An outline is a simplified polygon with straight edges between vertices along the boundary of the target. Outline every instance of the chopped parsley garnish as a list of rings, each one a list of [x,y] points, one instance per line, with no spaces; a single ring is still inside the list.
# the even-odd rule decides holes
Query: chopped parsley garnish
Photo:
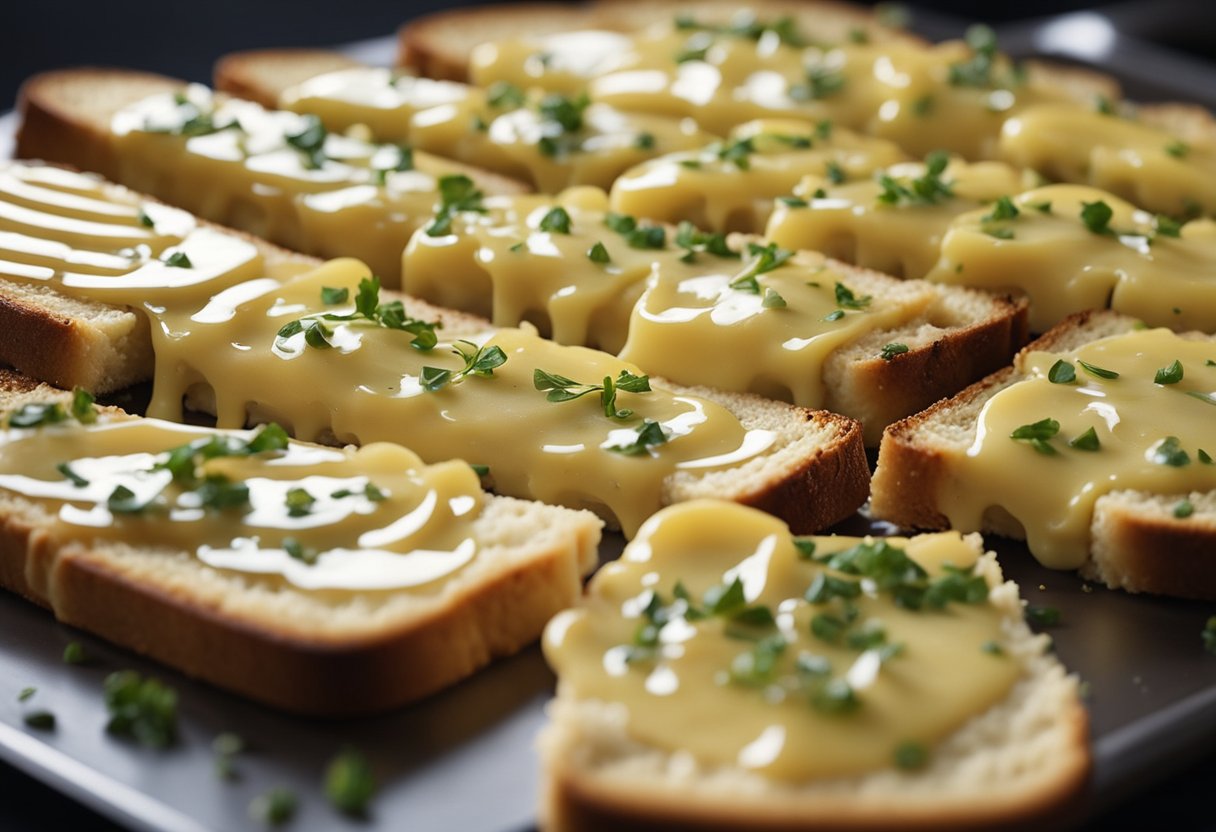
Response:
[[[735,16],[729,24],[721,25],[700,22],[690,15],[682,14],[676,16],[674,22],[676,29],[683,31],[700,31],[716,35],[723,35],[758,41],[768,32],[773,33],[783,45],[795,47],[807,46],[807,41],[798,30],[796,22],[791,16],[782,16],[770,22],[765,22],[758,19],[749,11]]]
[[[294,792],[285,787],[275,787],[254,798],[249,807],[249,815],[255,820],[268,825],[276,826],[284,824],[293,818],[297,809],[297,799]]]
[[[797,551],[799,559],[804,560],[809,560],[813,558],[817,548],[817,543],[812,539],[795,537],[791,539]]]
[[[56,402],[48,403],[28,403],[9,413],[8,418],[8,427],[13,428],[21,428],[40,427],[59,423],[67,420],[70,416],[61,403]]]
[[[487,90],[487,101],[490,106],[499,109],[517,109],[526,103],[526,93],[519,87],[506,81],[499,81],[490,85]]]
[[[1185,223],[1174,219],[1165,215],[1157,214],[1154,219],[1154,236],[1174,238],[1180,237],[1182,228]]]
[[[647,150],[655,149],[656,139],[652,133],[646,132],[641,132],[634,137],[633,145],[634,149]]]
[[[641,226],[633,216],[610,212],[605,217],[604,224],[609,228],[622,236],[630,247],[638,249],[663,249],[666,245],[666,231],[660,226]]]
[[[322,167],[326,159],[324,152],[324,146],[327,135],[327,131],[319,118],[314,115],[303,115],[304,126],[300,132],[286,135],[285,140],[288,145],[300,151],[305,169],[315,170]]]
[[[86,662],[87,658],[83,646],[80,642],[74,641],[68,643],[65,647],[62,654],[62,660],[65,664],[74,665],[80,665]]]
[[[20,692],[17,698],[18,702],[26,702],[36,694],[38,688],[32,687],[25,687]]]
[[[56,717],[52,712],[45,710],[37,710],[24,714],[23,721],[26,726],[39,730],[53,730],[56,726]]]
[[[501,348],[496,345],[478,347],[475,343],[461,339],[453,344],[450,351],[464,359],[464,366],[457,371],[427,366],[421,368],[420,378],[423,389],[429,392],[435,392],[446,386],[459,383],[469,376],[491,377],[495,369],[505,364],[507,357]]]
[[[490,473],[490,466],[483,464],[470,463],[470,467],[478,477],[482,478],[487,477]]]
[[[780,248],[774,243],[763,245],[755,243],[748,243],[748,253],[751,257],[755,258],[743,272],[734,278],[729,284],[730,288],[755,294],[760,294],[760,287],[756,277],[762,274],[775,270],[785,264],[793,255],[793,251]]]
[[[413,170],[414,166],[413,150],[409,146],[401,145],[397,147],[398,155],[396,163],[386,168],[378,167],[373,170],[373,183],[380,187],[386,184],[388,173],[397,172],[404,172]]]
[[[789,97],[796,101],[807,101],[824,99],[840,93],[846,85],[846,80],[843,74],[838,70],[823,66],[813,66],[806,69],[803,83],[792,85],[789,89]]]
[[[1083,202],[1080,214],[1082,221],[1090,232],[1101,235],[1113,235],[1114,233],[1109,224],[1113,216],[1113,209],[1104,201],[1099,200],[1094,202]]]
[[[893,342],[883,346],[880,355],[883,360],[888,361],[892,361],[896,356],[909,352],[909,348],[907,344]]]
[[[648,375],[636,375],[623,369],[615,380],[610,376],[604,376],[602,384],[597,385],[581,383],[560,375],[537,368],[534,372],[534,388],[545,393],[547,401],[557,403],[575,400],[591,393],[599,392],[601,404],[607,417],[617,419],[627,419],[633,415],[633,410],[616,408],[616,399],[618,391],[634,393],[649,393],[651,389]]]
[[[931,94],[926,94],[913,101],[912,106],[912,111],[915,116],[920,117],[925,117],[932,113],[935,106],[935,97]]]
[[[952,185],[941,177],[949,163],[949,156],[941,151],[934,151],[925,158],[926,171],[922,176],[909,181],[907,185],[885,173],[879,175],[879,184],[882,189],[876,200],[880,203],[891,205],[915,205],[936,204],[941,200],[953,197]]]
[[[1100,441],[1097,435],[1095,428],[1091,426],[1084,432],[1068,441],[1068,445],[1077,450],[1091,452],[1100,450]]]
[[[580,148],[580,144],[576,135],[583,127],[583,114],[591,102],[585,93],[571,99],[555,92],[545,96],[536,107],[541,117],[543,134],[537,145],[539,151],[544,155],[550,157],[561,157]]]
[[[334,305],[346,303],[349,298],[349,289],[344,287],[340,288],[328,287],[322,287],[321,292],[321,302],[325,305]]]
[[[301,517],[310,514],[317,499],[303,487],[293,487],[286,492],[284,501],[289,517]]]
[[[196,490],[198,496],[203,507],[219,510],[246,507],[249,503],[249,488],[244,482],[232,482],[227,477],[211,475],[206,477]]]
[[[1075,368],[1070,362],[1060,359],[1053,364],[1048,373],[1048,380],[1054,384],[1070,384],[1076,381],[1076,373]]]
[[[746,137],[717,145],[716,153],[719,159],[725,163],[732,164],[741,171],[747,171],[750,167],[750,155],[756,151],[754,137]]]
[[[1104,115],[1116,115],[1116,108],[1112,100],[1107,96],[1103,94],[1095,95],[1094,103],[1094,107],[1096,111]]]
[[[1117,379],[1121,375],[1116,371],[1110,370],[1078,359],[1078,364],[1088,373],[1096,377],[1109,380]]]
[[[140,208],[137,214],[137,219],[141,226],[149,228],[155,228],[155,223],[152,218],[144,209]]]
[[[143,746],[163,748],[172,745],[176,738],[177,724],[177,695],[172,689],[152,677],[145,678],[135,671],[127,670],[111,673],[104,681],[105,703],[110,716],[106,729],[111,733],[132,738]]]
[[[843,169],[837,161],[829,160],[825,165],[825,171],[828,181],[832,184],[836,185],[844,183],[847,177]]]
[[[370,766],[365,758],[354,749],[346,748],[328,764],[325,775],[325,792],[332,806],[349,815],[363,815],[376,789],[375,781]]]
[[[995,656],[1003,656],[1005,652],[999,643],[993,640],[990,640],[983,643],[980,648],[983,653]]]
[[[333,347],[330,338],[335,327],[340,324],[351,326],[374,326],[406,332],[414,336],[410,346],[424,352],[431,349],[439,342],[434,331],[442,325],[437,322],[427,322],[407,316],[402,301],[398,300],[380,303],[381,284],[377,276],[361,279],[357,292],[354,311],[346,314],[327,313],[294,320],[281,327],[276,336],[276,340],[288,339],[303,332],[306,346],[321,349]]]
[[[1036,451],[1045,455],[1054,455],[1056,451],[1049,441],[1057,435],[1060,429],[1060,424],[1056,419],[1047,418],[1034,423],[1020,426],[1010,433],[1010,438],[1016,441],[1023,441],[1027,443]]]
[[[1057,608],[1048,606],[1028,605],[1024,612],[1027,622],[1036,627],[1050,627],[1058,625],[1061,620],[1061,613]]]
[[[836,281],[834,290],[836,303],[838,307],[843,310],[853,310],[858,311],[863,310],[869,307],[872,301],[871,296],[867,295],[859,297],[850,289],[844,284]]]
[[[1197,452],[1197,458],[1201,464],[1213,464],[1213,459],[1208,452],[1201,448]]]
[[[177,268],[193,268],[192,262],[186,252],[178,250],[163,258],[162,261],[166,266]]]
[[[282,547],[289,557],[300,561],[309,566],[314,565],[317,561],[320,555],[319,550],[311,547],[306,547],[297,539],[293,537],[287,537],[282,540]]]
[[[1180,441],[1177,436],[1168,436],[1153,450],[1151,458],[1153,462],[1174,467],[1183,467],[1191,463],[1189,454],[1181,448]]]
[[[211,747],[215,757],[214,763],[216,775],[223,779],[228,780],[236,779],[238,775],[234,762],[237,755],[244,751],[245,746],[243,738],[234,733],[226,732],[217,735],[212,741]]]
[[[1167,154],[1175,158],[1181,159],[1186,157],[1190,151],[1190,146],[1185,142],[1181,140],[1174,140],[1167,144],[1164,149]]]
[[[949,67],[949,81],[951,85],[983,88],[993,85],[992,73],[997,55],[997,41],[995,33],[990,27],[982,24],[970,26],[965,35],[966,44],[973,49],[973,56],[968,60],[953,64]]]
[[[460,212],[475,212],[484,213],[485,209],[482,203],[484,196],[472,179],[462,174],[441,176],[438,182],[440,204],[432,221],[426,228],[426,235],[434,237],[450,234],[453,217]]]
[[[608,451],[628,456],[638,456],[648,453],[650,448],[665,444],[668,440],[668,435],[660,423],[650,419],[644,419],[643,424],[636,431],[636,437],[633,441],[623,444],[604,447]]]
[[[1181,381],[1184,375],[1184,370],[1179,360],[1174,360],[1171,364],[1166,367],[1157,370],[1154,379],[1155,383],[1163,385],[1175,384]]]
[[[609,253],[602,242],[597,241],[587,252],[588,259],[597,264],[606,264],[612,261]]]
[[[689,263],[695,262],[697,254],[702,252],[714,255],[718,257],[738,259],[741,255],[728,247],[726,234],[707,232],[697,229],[691,222],[683,221],[678,226],[674,241],[677,246],[686,252],[681,258],[682,262]]]
[[[778,292],[770,287],[765,287],[762,303],[762,307],[768,309],[778,309],[787,307],[787,302]]]
[[[996,200],[991,211],[982,217],[982,222],[995,222],[1014,219],[1019,216],[1020,211],[1008,196],[1001,196]]]
[[[1175,504],[1172,511],[1174,518],[1183,519],[1190,517],[1194,513],[1195,509],[1193,505],[1189,500],[1184,498]]]
[[[894,760],[897,767],[902,770],[909,771],[922,769],[929,763],[929,753],[923,744],[913,741],[905,741],[896,747],[894,754]]]
[[[562,206],[555,206],[544,215],[540,221],[539,226],[539,230],[546,232],[554,232],[569,235],[571,232],[571,218],[568,212]]]
[[[774,681],[780,656],[784,653],[788,645],[785,639],[780,634],[770,634],[758,640],[752,650],[738,655],[731,664],[730,673],[731,680],[737,683],[754,687],[765,687]]]
[[[141,513],[148,505],[138,501],[134,492],[126,486],[119,484],[112,491],[107,500],[107,509],[114,514],[134,514]]]

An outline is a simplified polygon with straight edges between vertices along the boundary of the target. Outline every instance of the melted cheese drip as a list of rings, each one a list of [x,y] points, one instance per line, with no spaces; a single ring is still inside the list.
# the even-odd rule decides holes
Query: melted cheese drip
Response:
[[[421,152],[413,155],[414,170],[395,172],[401,153],[395,146],[375,145],[332,133],[324,141],[324,162],[310,168],[307,154],[287,143],[287,137],[301,133],[310,123],[295,113],[266,110],[251,102],[214,97],[206,88],[192,86],[184,93],[190,104],[182,106],[172,94],[153,96],[117,112],[111,126],[118,164],[117,179],[135,190],[151,193],[207,219],[231,225],[290,248],[322,256],[357,255],[365,259],[390,286],[397,282],[401,251],[412,232],[430,217],[437,200],[437,177],[460,172],[453,164]],[[203,135],[177,135],[193,114],[207,114],[215,125],[240,124]],[[389,171],[380,186],[377,171]]]
[[[269,277],[248,277],[265,273],[256,249],[244,241],[206,230],[190,232],[178,247],[199,261],[193,268],[174,268],[144,254],[123,269],[121,249],[155,238],[161,227],[157,205],[145,206],[155,228],[143,227],[136,205],[112,198],[96,179],[13,165],[5,170],[28,184],[47,178],[67,184],[47,188],[37,215],[21,216],[25,233],[0,237],[0,277],[63,288],[83,297],[140,308],[150,319],[157,368],[149,414],[180,421],[184,396],[215,410],[221,427],[241,427],[251,420],[279,422],[300,438],[362,443],[390,441],[409,443],[428,462],[461,458],[488,466],[501,493],[597,509],[616,518],[628,534],[666,501],[665,480],[678,471],[698,472],[733,467],[766,453],[777,439],[771,430],[746,430],[730,412],[712,402],[657,389],[651,394],[620,393],[617,406],[637,411],[633,419],[606,418],[596,394],[568,403],[550,403],[532,383],[537,368],[593,384],[637,368],[603,353],[558,346],[526,331],[506,330],[472,336],[478,344],[497,344],[509,358],[490,378],[473,377],[433,393],[424,392],[419,381],[424,365],[458,371],[464,363],[443,344],[427,353],[411,348],[409,333],[335,321],[332,350],[306,347],[303,333],[287,339],[275,338],[283,324],[309,316],[350,313],[367,266],[355,260],[338,260],[305,272],[294,262]],[[659,422],[669,441],[633,457],[607,449],[633,443],[644,418]],[[78,286],[68,262],[99,262],[110,270]],[[60,215],[57,200],[102,216],[116,206],[105,222]],[[329,306],[320,302],[322,288],[347,289],[349,301]],[[0,198],[0,215],[22,207]],[[181,212],[169,212],[165,224],[182,220]]]
[[[759,293],[730,287],[740,270],[740,264],[701,254],[695,267],[665,263],[657,268],[630,319],[629,338],[620,357],[637,363],[653,374],[691,385],[704,385],[738,392],[754,392],[807,407],[823,407],[829,403],[822,372],[833,352],[878,329],[890,329],[923,314],[935,295],[927,285],[908,285],[867,302],[864,308],[847,310],[837,305],[836,284],[848,285],[850,279],[832,270],[820,255],[804,251],[785,264],[758,277]],[[782,297],[785,307],[765,308],[763,301],[769,289]]]
[[[1183,339],[1163,328],[1104,338],[1067,353],[1030,352],[1021,358],[1021,368],[1028,378],[1000,391],[983,406],[974,443],[964,451],[942,452],[946,468],[937,497],[953,528],[967,531],[980,529],[985,510],[996,505],[1022,525],[1030,552],[1046,566],[1059,569],[1077,569],[1088,559],[1095,502],[1104,495],[1127,489],[1177,497],[1216,489],[1216,464],[1200,462],[1199,449],[1216,454],[1216,439],[1211,428],[1216,409],[1216,349],[1210,341]],[[1048,418],[1059,421],[1059,434],[1050,440],[1057,453],[1048,456],[1009,436],[1018,427]],[[1157,460],[1162,442],[1172,435],[1187,454],[1187,463],[1176,467]],[[1077,384],[1052,384],[1046,376],[1058,359],[1075,365]],[[1156,384],[1155,374],[1177,359],[1183,367],[1183,379],[1175,384]],[[1066,444],[1093,427],[1101,445],[1098,451],[1077,450]],[[1116,379],[1102,379],[1085,371],[1077,362],[1082,361],[1120,374]]]
[[[700,502],[668,508],[647,523],[619,560],[604,567],[592,581],[585,604],[551,621],[542,645],[562,684],[580,699],[618,703],[627,709],[626,731],[636,740],[667,752],[688,751],[702,766],[738,766],[777,780],[796,782],[853,775],[892,767],[897,746],[911,740],[930,746],[1005,697],[1019,674],[1016,661],[980,650],[987,641],[1002,643],[1002,612],[992,603],[950,605],[947,612],[914,612],[897,607],[887,595],[859,597],[860,620],[880,619],[891,639],[905,644],[902,653],[879,666],[875,650],[860,652],[810,636],[809,619],[821,609],[802,598],[822,566],[799,558],[786,527],[769,516],[736,505]],[[776,614],[779,631],[789,644],[778,659],[778,680],[794,683],[796,657],[809,654],[829,660],[835,677],[848,677],[862,703],[852,714],[824,714],[811,706],[806,694],[778,683],[759,687],[729,682],[732,664],[755,643],[728,636],[721,618],[689,620],[679,615],[660,630],[659,658],[628,663],[623,658],[637,631],[651,590],[670,602],[678,580],[696,600],[712,586],[731,582],[740,577],[748,604],[765,604]],[[944,562],[967,568],[976,561],[975,549],[955,533],[891,540],[934,574]],[[817,555],[844,550],[860,538],[815,538]]]
[[[941,243],[954,218],[1005,195],[1022,192],[1027,186],[1024,176],[1002,163],[969,163],[951,162],[941,177],[952,185],[954,197],[933,203],[887,204],[877,200],[883,189],[874,179],[834,185],[821,178],[807,177],[795,192],[810,203],[804,206],[778,202],[764,236],[786,248],[820,251],[833,258],[908,279],[921,279],[939,262]],[[925,174],[924,163],[905,163],[889,167],[885,173],[904,184]],[[822,199],[812,196],[819,188],[827,193]]]
[[[1076,107],[1043,105],[1030,108],[1005,122],[1000,139],[999,156],[1015,165],[1033,168],[1052,179],[1091,185],[1129,200],[1149,210],[1172,215],[1187,215],[1197,208],[1208,214],[1216,213],[1216,146],[1202,141],[1181,143],[1175,135],[1155,126]]]
[[[174,447],[215,438],[251,438],[252,432],[229,434],[157,421],[102,416],[92,427],[69,423],[38,429],[9,429],[0,432],[0,489],[39,503],[55,518],[49,532],[55,541],[107,542],[191,552],[209,565],[308,590],[384,590],[426,586],[451,575],[469,563],[478,551],[470,526],[479,513],[484,498],[475,473],[459,461],[427,467],[411,452],[395,445],[375,444],[356,450],[322,448],[290,443],[286,452],[213,458],[201,464],[198,477],[223,477],[248,486],[248,505],[223,509],[204,509],[197,492],[175,483],[169,470],[156,470]],[[150,507],[135,513],[119,513],[108,508],[108,499],[118,486],[133,492],[136,503]],[[286,504],[289,490],[303,487],[316,501],[307,512],[294,517]],[[312,565],[287,553],[292,539],[317,558]],[[79,485],[56,469],[66,462]],[[369,483],[379,490],[380,501],[366,496]]]
[[[1148,324],[1178,330],[1197,329],[1210,332],[1216,328],[1216,222],[1201,219],[1184,225],[1180,237],[1153,236],[1154,218],[1106,192],[1084,186],[1054,185],[1022,193],[1013,200],[1020,212],[1016,219],[995,223],[1014,237],[1004,240],[990,234],[992,223],[984,221],[985,208],[956,217],[942,240],[940,261],[926,276],[931,281],[971,286],[990,290],[1023,292],[1030,297],[1030,324],[1033,331],[1044,331],[1070,314],[1084,309],[1109,307],[1144,320]],[[1084,204],[1104,201],[1113,211],[1109,235],[1090,232],[1080,217]],[[1035,208],[1050,204],[1049,213]]]
[[[715,144],[697,151],[666,155],[630,169],[612,185],[611,206],[616,211],[670,223],[686,220],[701,228],[715,231],[762,232],[778,196],[789,194],[805,175],[825,176],[833,165],[849,180],[869,177],[874,170],[905,160],[903,152],[889,142],[865,138],[842,128],[831,128],[824,137],[810,122],[768,119],[746,123],[732,131],[731,142],[750,141],[755,149],[739,163],[722,158],[730,144]]]
[[[407,142],[418,149],[454,158],[533,183],[540,191],[552,193],[579,184],[607,188],[625,170],[656,155],[698,146],[710,139],[691,120],[621,112],[604,104],[593,104],[582,113],[583,127],[572,134],[554,133],[554,123],[546,121],[538,111],[539,97],[534,95],[529,106],[506,109],[491,104],[485,91],[457,83],[394,75],[385,69],[355,68],[321,75],[283,93],[281,102],[285,109],[314,114],[333,130],[344,130],[363,123],[379,141]],[[543,137],[556,138],[563,148],[556,153],[543,153],[539,142]]]
[[[911,43],[854,44],[801,49],[786,45],[771,31],[756,40],[660,26],[632,36],[603,32],[582,32],[485,44],[472,52],[470,74],[480,87],[499,80],[571,93],[586,89],[593,100],[627,110],[693,118],[706,129],[721,136],[748,119],[788,116],[826,120],[893,141],[916,156],[942,148],[970,159],[994,158],[1004,119],[1034,103],[1075,100],[1075,93],[1065,87],[1016,77],[1010,62],[1002,56],[994,58],[989,76],[973,85],[952,83],[952,67],[966,65],[975,53],[957,40],[928,47]]]

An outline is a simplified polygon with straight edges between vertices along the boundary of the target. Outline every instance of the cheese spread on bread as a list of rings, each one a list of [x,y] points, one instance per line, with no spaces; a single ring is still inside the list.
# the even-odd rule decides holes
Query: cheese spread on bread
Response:
[[[345,131],[362,124],[379,141],[407,142],[414,148],[467,162],[533,183],[540,191],[552,193],[573,185],[592,185],[607,188],[622,171],[656,155],[696,147],[710,139],[692,120],[622,112],[602,103],[593,104],[577,96],[526,91],[505,82],[486,90],[455,83],[399,75],[384,69],[354,68],[321,75],[284,92],[280,102],[285,109],[317,115],[329,129]]]
[[[1147,210],[1177,216],[1216,213],[1216,147],[1210,140],[1188,137],[1186,141],[1162,126],[1093,109],[1044,104],[1024,110],[1003,124],[998,156],[1016,166],[1032,168],[1054,180],[1091,185],[1133,202]]]
[[[999,291],[1021,291],[1029,297],[1031,330],[1043,332],[1073,312],[1094,308],[1109,308],[1176,331],[1216,329],[1216,223],[1209,219],[1197,220],[1181,225],[1165,216],[1155,216],[1101,190],[1081,185],[1050,185],[1014,195],[999,207],[980,208],[955,217],[940,242],[940,259],[925,278],[931,281]]]
[[[585,603],[550,622],[542,645],[566,695],[611,703],[622,709],[627,735],[648,747],[690,753],[701,767],[735,766],[781,781],[801,782],[925,764],[934,744],[1006,697],[1021,672],[1018,661],[1004,654],[1006,619],[1021,617],[1015,598],[989,599],[1000,578],[992,556],[981,556],[977,540],[954,532],[910,538],[792,537],[784,523],[748,508],[712,502],[693,502],[666,509],[649,520],[618,561],[606,565],[592,580]]]
[[[974,443],[964,451],[941,451],[948,474],[941,479],[937,502],[953,528],[967,531],[980,529],[987,511],[995,511],[1024,533],[1030,552],[1048,567],[1073,570],[1084,565],[1090,553],[1091,525],[1096,501],[1113,492],[1131,491],[1174,498],[1174,523],[1186,524],[1188,496],[1216,490],[1216,437],[1211,428],[1216,411],[1216,349],[1210,340],[1183,337],[1164,329],[1150,329],[1095,340],[1071,352],[1028,352],[1019,357],[1019,369],[1026,377],[997,392],[983,406]]]
[[[927,161],[895,164],[877,172],[873,177],[834,183],[825,177],[806,176],[789,199],[780,199],[765,231],[766,237],[787,248],[815,250],[844,261],[907,279],[922,279],[940,259],[941,241],[954,218],[1011,193],[1020,193],[1032,184],[1022,173],[1000,162],[966,163],[936,155]]]
[[[400,446],[378,443],[359,449],[320,448],[290,441],[277,425],[253,431],[221,432],[171,423],[102,414],[86,425],[67,417],[40,427],[21,427],[55,406],[28,404],[8,414],[7,427],[0,435],[0,489],[40,503],[55,519],[49,533],[57,543],[118,541],[133,546],[190,551],[206,564],[309,590],[380,590],[422,587],[447,577],[468,564],[478,551],[470,529],[484,498],[476,474],[462,461],[425,467],[416,455]]]
[[[193,84],[182,93],[157,95],[137,102],[116,113],[111,124],[112,140],[119,168],[116,178],[135,189],[153,193],[202,217],[238,227],[299,251],[327,255],[358,252],[390,283],[396,282],[401,251],[412,232],[431,216],[439,197],[437,185],[441,176],[460,173],[457,164],[395,145],[376,145],[348,136],[329,133],[316,118],[283,111],[271,111],[251,102],[214,96],[207,89]]]
[[[737,126],[726,141],[711,144],[699,150],[666,154],[628,170],[611,187],[612,210],[669,223],[688,221],[705,230],[762,233],[776,198],[790,193],[805,176],[812,175],[839,182],[869,178],[875,170],[905,160],[905,154],[892,143],[862,136],[827,122],[763,119]]]

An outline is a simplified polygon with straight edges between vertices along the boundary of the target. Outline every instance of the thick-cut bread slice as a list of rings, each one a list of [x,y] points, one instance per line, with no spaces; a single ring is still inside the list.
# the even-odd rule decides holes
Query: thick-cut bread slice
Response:
[[[277,108],[282,93],[289,88],[324,73],[361,66],[359,62],[333,50],[297,48],[254,50],[232,53],[221,58],[214,67],[213,78],[215,89],[238,98],[254,101],[269,109]]]
[[[1091,549],[1081,574],[1115,588],[1185,597],[1211,598],[1216,595],[1216,559],[1211,556],[1216,543],[1216,493],[1186,495],[1195,512],[1183,520],[1173,513],[1179,498],[1123,489],[1097,498],[1090,528]],[[964,450],[974,442],[979,414],[990,397],[1020,380],[1021,376],[1012,365],[919,413],[890,426],[884,434],[872,486],[871,508],[875,517],[912,529],[948,529],[949,522],[938,499],[939,486],[948,475],[943,459],[946,453]],[[1106,310],[1074,314],[1024,349],[1066,352],[1103,337],[1129,332],[1139,325],[1135,319]],[[1023,526],[1003,511],[986,511],[984,531],[1019,539],[1025,537]]]
[[[110,126],[117,112],[155,95],[184,92],[188,85],[173,78],[130,70],[87,68],[51,71],[34,76],[23,85],[18,103],[23,117],[17,136],[17,154],[20,158],[43,159],[97,172],[118,183],[132,185],[210,219],[267,237],[273,242],[322,257],[356,255],[373,265],[390,286],[396,283],[400,246],[427,217],[440,198],[432,180],[428,189],[411,182],[403,191],[375,189],[365,175],[360,179],[328,177],[304,183],[295,194],[272,178],[273,187],[264,187],[265,182],[248,183],[248,177],[271,175],[264,171],[246,170],[239,161],[207,156],[207,164],[213,173],[227,161],[235,180],[207,187],[157,163],[156,159],[137,158],[116,139]],[[426,168],[436,176],[466,175],[486,194],[520,194],[530,187],[514,179],[459,162],[426,155]],[[343,207],[359,214],[358,218],[332,218]],[[322,198],[333,191],[341,196],[337,205]],[[424,154],[414,153],[413,161],[422,168]],[[245,191],[232,186],[243,179]]]
[[[559,677],[557,698],[548,706],[549,721],[538,739],[543,769],[541,828],[547,832],[596,832],[621,829],[786,832],[821,830],[864,830],[1021,829],[1046,822],[1049,828],[1065,827],[1088,773],[1087,717],[1078,697],[1078,683],[1047,649],[1045,636],[1034,636],[1024,622],[1016,584],[1003,581],[994,555],[988,554],[981,563],[993,589],[989,601],[1001,611],[1003,660],[1017,662],[1021,672],[1007,696],[932,747],[927,767],[909,773],[893,768],[847,777],[789,782],[770,779],[741,765],[713,764],[698,760],[689,752],[656,747],[631,735],[627,707],[592,697]],[[629,707],[646,707],[646,701],[632,701]]]
[[[15,493],[0,491],[0,584],[52,610],[58,619],[150,656],[207,681],[277,707],[301,713],[334,716],[381,711],[424,697],[470,674],[497,657],[514,653],[536,638],[549,617],[579,597],[582,576],[595,565],[600,523],[592,514],[491,495],[471,530],[480,547],[475,560],[440,587],[426,591],[317,592],[271,585],[251,575],[209,567],[191,553],[108,542],[57,543],[50,532],[55,517],[47,506]],[[66,400],[68,395],[6,371],[0,371],[0,410],[7,411],[26,403]]]
[[[591,4],[531,3],[451,9],[422,16],[400,27],[398,35],[398,63],[428,77],[453,80],[467,80],[470,54],[480,44],[498,40],[540,36],[586,29],[599,29],[624,32],[639,31],[657,23],[667,23],[684,14],[704,23],[726,25],[740,14],[752,13],[763,23],[789,16],[803,36],[815,43],[843,43],[860,31],[871,39],[881,41],[896,39],[919,42],[919,38],[881,24],[867,9],[832,0],[758,0],[742,3],[726,0],[666,0],[656,3],[640,3],[622,0],[606,0]]]

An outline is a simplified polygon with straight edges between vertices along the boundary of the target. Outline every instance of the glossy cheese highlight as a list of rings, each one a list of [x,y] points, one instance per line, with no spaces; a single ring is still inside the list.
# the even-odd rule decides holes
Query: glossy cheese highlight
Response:
[[[1104,338],[1067,353],[1029,352],[1020,358],[1020,369],[1027,377],[998,392],[983,406],[974,443],[963,453],[952,452],[943,458],[947,471],[936,499],[954,528],[967,531],[980,529],[985,511],[996,506],[1022,526],[1031,553],[1046,566],[1058,569],[1079,569],[1088,557],[1095,503],[1105,495],[1124,489],[1177,497],[1180,503],[1190,494],[1216,490],[1216,467],[1211,461],[1216,441],[1212,426],[1216,410],[1216,348],[1211,341],[1182,338],[1166,329],[1152,329]],[[1010,438],[1014,430],[1048,419],[1058,422],[1058,431],[1048,430],[1040,450],[1030,441]],[[1054,384],[1049,377],[1057,361],[1073,366],[1076,381]],[[1181,365],[1181,379],[1157,382],[1158,372],[1168,370],[1175,360]],[[1085,370],[1082,361],[1099,370]],[[1093,438],[1081,439],[1092,428]]]
[[[978,603],[951,603],[946,610],[902,609],[885,593],[866,591],[851,601],[807,602],[805,595],[826,567],[800,556],[785,525],[753,510],[727,504],[696,502],[669,508],[650,520],[617,562],[606,565],[592,581],[585,604],[554,619],[546,630],[543,647],[562,684],[578,698],[621,705],[630,737],[668,753],[689,753],[702,768],[737,767],[791,784],[893,768],[897,748],[911,741],[930,753],[934,744],[1005,697],[1019,675],[1017,660],[1000,654],[1003,618],[1020,616],[1015,594],[990,600],[984,590]],[[907,539],[812,538],[817,557],[862,545],[898,546],[936,578],[947,563],[969,574],[977,561],[976,541],[946,533]],[[836,616],[846,606],[853,610],[855,630],[872,632],[867,644],[812,635],[811,620],[818,615]],[[733,584],[741,591],[733,610],[767,608],[775,622],[746,624],[728,614],[712,612],[712,600]],[[978,571],[991,586],[999,572],[988,557]],[[897,642],[904,646],[883,661],[883,645]],[[666,607],[657,623],[647,611]],[[833,578],[854,579],[833,571]]]

